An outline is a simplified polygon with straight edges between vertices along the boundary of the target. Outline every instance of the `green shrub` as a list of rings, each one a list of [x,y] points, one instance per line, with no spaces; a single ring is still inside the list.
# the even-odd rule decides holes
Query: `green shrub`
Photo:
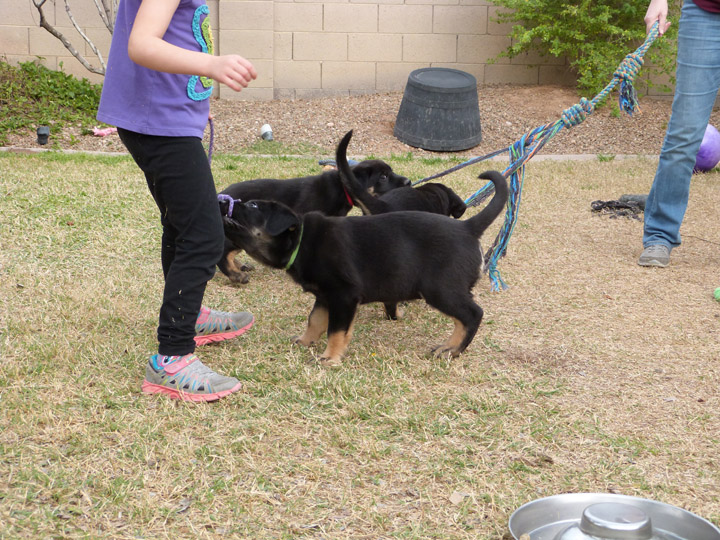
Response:
[[[62,63],[58,71],[51,70],[37,62],[26,62],[14,65],[0,60],[0,144],[6,144],[8,133],[23,128],[34,128],[38,125],[48,125],[53,133],[59,132],[63,125],[72,123],[87,127],[97,124],[95,118],[102,86],[98,84],[92,84],[86,79],[79,80],[62,71]]]
[[[646,39],[644,19],[649,0],[633,0],[626,2],[610,0],[583,0],[573,3],[550,0],[491,0],[497,5],[509,9],[499,13],[495,21],[514,23],[510,35],[513,43],[494,60],[504,57],[512,58],[529,51],[536,51],[542,56],[567,57],[571,67],[576,74],[578,90],[590,98],[602,90],[612,79],[613,74],[627,54],[635,51]],[[665,35],[656,39],[644,56],[645,64],[634,84],[639,93],[643,90],[643,84],[668,89],[665,85],[654,84],[649,80],[651,75],[665,74],[673,84],[676,52],[676,38],[677,20],[670,16],[673,23]]]

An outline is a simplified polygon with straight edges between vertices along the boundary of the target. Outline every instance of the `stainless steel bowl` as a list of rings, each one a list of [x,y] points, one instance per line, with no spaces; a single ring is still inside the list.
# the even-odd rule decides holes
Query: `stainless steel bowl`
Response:
[[[509,522],[510,532],[516,540],[525,534],[532,540],[720,540],[720,530],[708,521],[692,513],[674,506],[652,500],[622,495],[595,493],[579,493],[558,495],[536,500],[522,506],[511,515]]]

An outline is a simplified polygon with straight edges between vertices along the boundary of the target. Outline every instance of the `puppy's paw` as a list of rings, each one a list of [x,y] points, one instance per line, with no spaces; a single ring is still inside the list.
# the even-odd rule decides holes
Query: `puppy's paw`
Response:
[[[439,345],[441,346],[436,347],[431,351],[434,357],[438,358],[457,357],[460,355],[460,351],[453,347],[448,347],[444,345]]]
[[[386,303],[384,307],[385,314],[387,319],[392,320],[401,320],[404,315],[404,309],[400,306],[396,304]]]
[[[249,277],[246,272],[242,271],[243,272],[233,272],[227,275],[232,284],[247,284],[249,281]]]
[[[342,365],[342,361],[340,357],[330,357],[322,356],[318,358],[318,364],[324,367],[339,367]]]
[[[297,345],[302,345],[307,347],[311,347],[315,345],[316,345],[316,341],[307,339],[303,336],[295,336],[291,338],[291,343]]]
[[[240,265],[240,269],[244,272],[254,271],[255,267],[253,264],[247,262]]]

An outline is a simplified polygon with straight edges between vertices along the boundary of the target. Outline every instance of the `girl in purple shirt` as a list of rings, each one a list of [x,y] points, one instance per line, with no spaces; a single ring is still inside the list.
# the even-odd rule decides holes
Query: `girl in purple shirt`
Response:
[[[206,285],[223,253],[224,234],[214,181],[202,139],[209,115],[209,100],[215,80],[239,92],[258,76],[252,64],[239,55],[214,56],[208,8],[204,0],[120,0],[97,119],[117,127],[120,138],[145,176],[149,190],[159,210],[162,228],[161,261],[164,278],[164,289],[157,333],[158,353],[150,357],[142,387],[143,393],[158,393],[189,401],[212,401],[239,390],[242,384],[235,378],[219,375],[202,363],[194,353],[195,346],[224,340],[240,335],[254,323],[253,315],[246,312],[229,313],[212,310],[201,305]]]

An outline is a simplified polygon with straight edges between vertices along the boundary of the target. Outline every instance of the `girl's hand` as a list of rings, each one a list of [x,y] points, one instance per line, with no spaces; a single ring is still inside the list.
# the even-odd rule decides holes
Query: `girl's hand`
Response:
[[[226,85],[233,90],[238,92],[247,87],[251,81],[257,78],[257,73],[252,63],[241,56],[237,55],[224,55],[214,57],[210,69],[209,76],[215,81]]]

